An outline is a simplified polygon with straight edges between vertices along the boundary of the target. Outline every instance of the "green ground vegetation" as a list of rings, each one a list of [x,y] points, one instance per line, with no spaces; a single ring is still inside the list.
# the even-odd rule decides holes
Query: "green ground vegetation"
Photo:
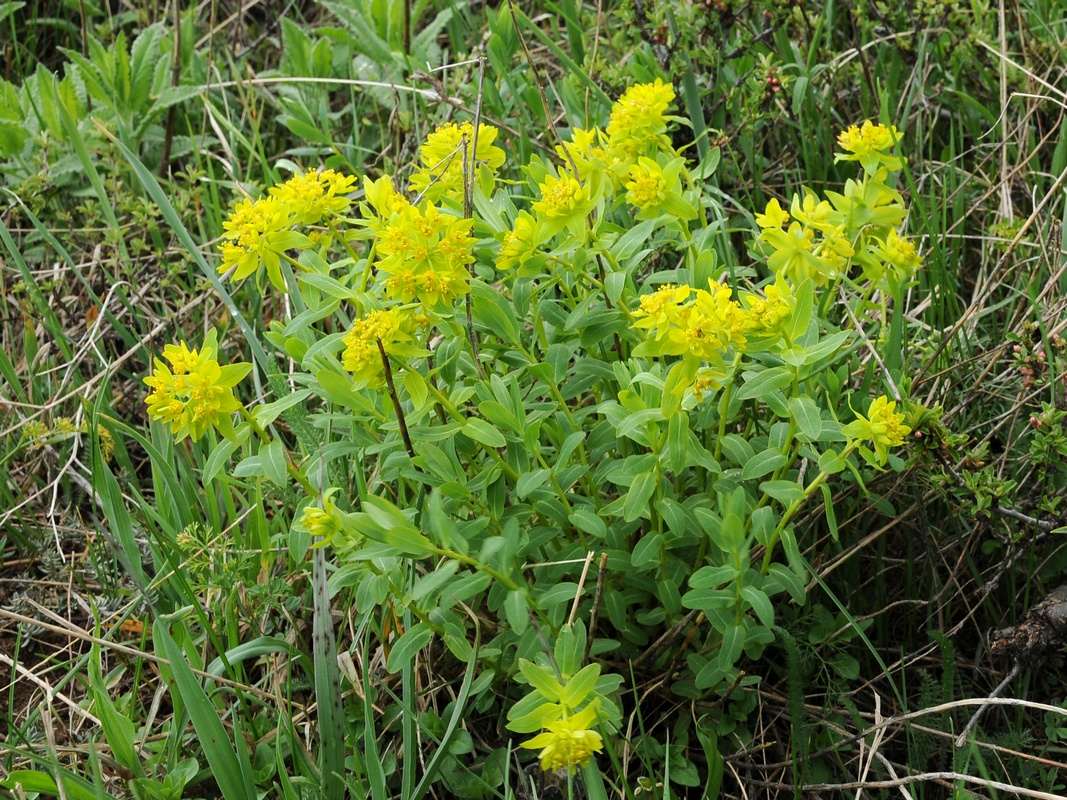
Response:
[[[190,4],[0,1],[0,464],[0,797],[135,798],[799,797],[862,791],[876,797],[1057,797],[1067,792],[1067,707],[1062,696],[1067,606],[1054,591],[1067,576],[1066,300],[1067,12],[1054,0],[855,2],[615,0],[467,4],[445,0],[271,0]],[[296,206],[315,170],[337,180],[329,207]],[[189,374],[216,392],[210,412],[190,423],[195,391],[173,383]],[[241,235],[261,223],[275,238],[256,251]],[[414,258],[395,237],[418,230],[427,252]],[[1003,697],[972,724],[979,697]]]

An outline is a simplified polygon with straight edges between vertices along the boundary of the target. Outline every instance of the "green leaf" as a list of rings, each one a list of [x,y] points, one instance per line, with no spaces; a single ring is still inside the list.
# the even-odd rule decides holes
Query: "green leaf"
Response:
[[[288,482],[286,466],[286,456],[284,447],[280,439],[274,439],[269,442],[261,444],[259,451],[260,462],[263,472],[267,479],[276,485],[284,487]]]
[[[754,457],[755,453],[750,443],[743,437],[737,434],[726,434],[721,440],[722,449],[735,465],[744,466],[748,461]]]
[[[500,293],[487,286],[480,281],[473,281],[471,285],[472,311],[473,318],[487,329],[502,340],[511,344],[519,344],[518,326],[512,308]]]
[[[679,411],[669,419],[667,441],[671,471],[676,475],[681,474],[688,463],[690,440],[689,416],[685,412]]]
[[[740,625],[730,625],[724,632],[719,658],[719,663],[722,669],[727,670],[736,664],[742,653],[745,639],[745,628]]]
[[[798,340],[806,333],[811,322],[813,312],[814,284],[810,278],[804,281],[795,289],[794,294],[796,305],[793,312],[788,321],[785,332],[787,339],[794,342]]]
[[[591,508],[575,508],[568,518],[571,523],[578,530],[591,535],[599,539],[603,539],[607,533],[607,526],[603,519],[596,514]]]
[[[498,429],[485,420],[473,417],[468,419],[460,431],[476,442],[492,448],[501,448],[507,445],[506,439]]]
[[[648,534],[641,538],[635,546],[631,558],[632,566],[636,569],[641,570],[659,566],[661,549],[664,537],[659,532]]]
[[[636,476],[626,496],[623,508],[623,517],[625,521],[631,522],[641,517],[648,517],[649,513],[648,502],[655,491],[658,481],[658,475],[654,472],[644,472]]]
[[[239,446],[237,442],[228,439],[224,439],[215,444],[203,468],[201,479],[204,486],[209,485],[228,462],[233,453]]]
[[[251,413],[259,426],[264,428],[270,425],[286,410],[304,401],[313,392],[309,389],[304,389],[293,393],[274,402],[256,407]]]
[[[788,458],[775,450],[769,449],[755,455],[745,463],[742,469],[742,479],[747,480],[761,477],[772,472],[788,462]]]
[[[719,566],[706,566],[699,569],[691,576],[689,583],[690,589],[704,589],[718,587],[732,582],[738,575],[737,567],[731,565],[723,565]]]
[[[332,370],[320,370],[316,375],[316,379],[322,391],[322,396],[329,401],[336,404],[349,409],[366,413],[373,412],[373,407],[369,401],[354,389],[352,377],[346,374],[341,374]]]
[[[529,626],[529,616],[527,602],[524,592],[520,590],[512,590],[507,593],[504,602],[504,616],[513,632],[518,635],[523,634]]]
[[[648,438],[645,430],[646,426],[663,419],[663,413],[658,407],[634,412],[625,417],[616,429],[617,436],[630,438],[640,442],[647,442]]]
[[[516,494],[520,499],[524,499],[531,493],[539,488],[547,481],[550,476],[550,470],[546,469],[539,469],[531,472],[524,473],[520,475],[516,483]]]
[[[413,404],[416,409],[420,408],[426,401],[429,395],[429,391],[426,380],[418,371],[411,369],[404,370],[403,380],[403,384]]]
[[[788,367],[780,366],[766,369],[750,377],[751,373],[745,373],[746,381],[736,392],[736,397],[740,400],[747,400],[757,398],[790,385],[794,378],[794,370]]]
[[[572,710],[576,710],[585,700],[595,687],[601,671],[600,664],[592,663],[583,668],[570,679],[564,686],[560,696],[560,701]]]
[[[91,693],[93,700],[92,710],[99,719],[106,740],[116,760],[136,777],[146,777],[141,761],[136,752],[134,744],[136,738],[134,725],[130,719],[120,713],[112,701],[103,679],[100,663],[100,646],[94,642],[89,657],[89,673]]]
[[[792,503],[803,499],[805,495],[803,490],[796,482],[785,480],[763,481],[759,487],[760,491],[781,503],[783,506],[788,507]]]
[[[741,586],[741,596],[751,605],[760,621],[765,627],[769,627],[773,626],[775,617],[773,607],[767,595],[762,591],[751,585]]]
[[[790,398],[788,402],[790,414],[800,430],[797,437],[800,441],[810,442],[818,439],[822,432],[822,421],[820,409],[811,397],[805,395],[803,396]]]
[[[562,696],[564,688],[557,679],[547,668],[537,665],[526,659],[519,659],[519,665],[520,671],[523,676],[546,700],[559,702]]]
[[[803,580],[794,573],[790,568],[783,564],[775,562],[769,566],[766,589],[770,590],[772,585],[784,588],[798,605],[802,605],[806,597],[806,590]]]
[[[829,530],[834,541],[839,541],[839,534],[836,517],[833,505],[833,496],[831,490],[824,482],[820,487],[824,500],[824,510]]]
[[[387,670],[391,673],[397,673],[404,666],[413,660],[417,653],[430,643],[435,631],[426,623],[419,622],[404,633],[392,646],[387,661]]]

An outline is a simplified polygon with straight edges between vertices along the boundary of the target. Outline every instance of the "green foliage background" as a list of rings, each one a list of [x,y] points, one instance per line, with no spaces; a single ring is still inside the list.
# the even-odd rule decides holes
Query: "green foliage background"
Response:
[[[990,780],[1054,794],[1062,791],[1062,713],[1023,706],[988,710],[963,749],[952,744],[974,709],[951,701],[988,696],[1012,664],[988,654],[989,632],[1010,627],[1063,579],[1064,401],[1064,189],[1067,155],[1061,75],[1067,24],[1058,3],[549,2],[516,5],[340,0],[187,7],[19,2],[0,3],[6,74],[0,88],[0,153],[3,190],[0,357],[0,538],[0,650],[7,679],[0,722],[0,794],[81,797],[329,797],[508,796],[525,791],[528,759],[504,723],[525,690],[492,652],[495,617],[484,610],[449,643],[423,633],[402,608],[368,615],[343,570],[326,577],[325,564],[291,547],[290,524],[303,494],[298,487],[239,472],[217,492],[198,488],[226,466],[202,444],[178,445],[146,423],[141,379],[166,343],[216,327],[231,362],[254,357],[232,321],[284,319],[282,300],[246,287],[222,300],[201,269],[235,200],[280,182],[298,165],[322,165],[357,175],[408,174],[423,137],[441,120],[482,118],[500,129],[511,169],[552,154],[554,130],[598,123],[627,86],[663,76],[677,87],[675,144],[699,164],[717,147],[721,162],[704,187],[717,212],[707,246],[732,282],[751,274],[756,212],[793,192],[839,190],[855,166],[833,162],[837,132],[864,119],[889,121],[903,131],[909,232],[921,241],[926,266],[875,344],[914,401],[944,410],[900,456],[899,468],[861,486],[849,483],[795,521],[813,571],[807,604],[775,603],[775,644],[740,667],[763,680],[690,693],[675,691],[687,657],[700,651],[706,629],[666,625],[646,656],[621,660],[571,637],[541,647],[562,662],[586,652],[623,681],[602,689],[620,705],[620,728],[583,780],[587,796],[733,797],[762,789],[775,794],[914,776],[913,797],[966,789],[1006,797]],[[1062,703],[1062,641],[1021,672],[1005,692],[1026,702]],[[862,397],[882,394],[875,365],[858,363],[838,379]],[[555,566],[543,582],[576,585],[582,564]],[[675,268],[667,247],[641,263],[642,276]],[[665,602],[654,587],[639,600],[652,629]],[[432,561],[410,577],[446,583],[452,576]],[[278,435],[293,441],[302,423],[283,418]],[[482,659],[456,659],[464,644]],[[485,54],[484,80],[471,58]],[[511,396],[479,398],[510,406]]]

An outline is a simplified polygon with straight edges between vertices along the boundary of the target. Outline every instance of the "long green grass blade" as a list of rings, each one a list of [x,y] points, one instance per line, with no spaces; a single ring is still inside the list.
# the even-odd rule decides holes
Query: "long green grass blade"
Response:
[[[251,774],[246,772],[243,761],[239,759],[232,743],[218,715],[218,711],[209,698],[202,685],[188,666],[187,658],[168,630],[172,620],[169,616],[160,616],[153,629],[153,635],[161,653],[169,661],[174,679],[174,687],[180,695],[195,729],[201,746],[225,800],[258,800]],[[242,739],[239,746],[244,746]]]

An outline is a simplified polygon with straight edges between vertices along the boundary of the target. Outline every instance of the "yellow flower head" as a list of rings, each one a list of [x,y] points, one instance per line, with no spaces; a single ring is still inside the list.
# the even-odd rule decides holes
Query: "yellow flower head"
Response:
[[[754,294],[742,293],[741,298],[742,304],[747,308],[752,335],[760,337],[777,337],[781,336],[785,322],[789,319],[796,305],[796,301],[792,294],[792,288],[780,274],[775,283],[763,287],[764,297]]]
[[[667,284],[654,292],[641,296],[639,308],[634,311],[633,316],[638,320],[633,324],[634,328],[657,329],[657,340],[666,336],[672,324],[680,320],[683,306],[688,300],[693,290],[689,285],[674,286],[673,284]]]
[[[540,243],[540,227],[538,221],[527,212],[522,211],[517,218],[513,229],[504,234],[496,266],[499,271],[507,271],[516,267],[521,267],[523,263],[535,254]]]
[[[324,216],[341,214],[347,211],[352,202],[346,195],[353,191],[357,178],[353,176],[346,176],[330,169],[299,175],[295,175],[283,184],[271,188],[269,194],[275,198],[295,216],[297,222],[305,224],[315,224],[321,221]]]
[[[361,205],[364,217],[373,223],[383,220],[388,220],[393,214],[398,213],[411,206],[410,202],[404,194],[397,191],[390,176],[384,175],[375,181],[365,176],[363,181],[365,198],[370,208]],[[376,225],[372,224],[372,229],[376,229]]]
[[[310,505],[305,507],[301,515],[295,522],[294,527],[322,540],[319,544],[326,544],[332,541],[335,536],[343,532],[345,520],[343,515],[331,499],[334,494],[339,491],[336,487],[325,491],[321,508]]]
[[[505,161],[505,152],[493,144],[499,131],[491,125],[479,124],[474,165],[469,164],[474,143],[474,127],[469,121],[458,125],[451,121],[434,130],[420,148],[421,169],[412,176],[410,190],[435,203],[443,197],[449,197],[458,201],[462,199],[463,187],[463,171],[465,163],[468,169],[484,163],[494,174]]]
[[[911,429],[904,424],[905,414],[895,412],[896,403],[884,395],[872,401],[867,417],[857,413],[857,419],[842,428],[842,432],[850,439],[864,441],[871,440],[874,446],[875,462],[880,466],[888,460],[888,448],[900,446]]]
[[[222,264],[217,268],[220,274],[235,268],[231,281],[241,280],[256,272],[263,264],[273,285],[283,292],[287,291],[280,269],[280,255],[290,248],[304,249],[311,246],[311,242],[306,235],[291,230],[291,226],[297,221],[292,211],[277,197],[269,196],[256,201],[245,199],[239,202],[228,219],[223,222],[224,240],[219,246],[222,256]]]
[[[654,160],[642,157],[629,169],[629,179],[625,184],[627,201],[642,211],[656,208],[663,203],[667,196],[668,186],[662,167]]]
[[[922,260],[914,243],[908,239],[899,235],[895,229],[890,229],[886,239],[880,243],[877,254],[893,267],[900,280],[907,280],[916,273],[922,266]]]
[[[374,387],[379,387],[384,384],[384,368],[379,343],[387,354],[406,354],[409,350],[401,345],[411,342],[412,314],[410,308],[394,307],[386,310],[372,310],[363,317],[356,319],[351,330],[343,339],[345,346],[341,359],[343,368],[354,374],[355,379]]]
[[[859,161],[865,172],[873,175],[882,164],[889,170],[900,170],[904,162],[900,157],[889,155],[884,152],[893,148],[903,136],[894,126],[876,125],[867,120],[860,126],[853,125],[839,135],[838,143],[846,153],[835,153],[835,163],[839,161]]]
[[[188,348],[184,341],[177,345],[168,345],[164,350],[164,357],[171,362],[172,370],[159,359],[154,359],[154,372],[142,380],[152,390],[145,399],[149,415],[169,426],[179,441],[188,435],[195,441],[202,437],[210,427],[215,427],[227,438],[233,439],[235,435],[231,415],[242,407],[233,394],[233,387],[251,370],[251,364],[243,363],[221,366],[214,356],[217,351],[216,332],[211,329],[200,352]]]
[[[585,198],[584,191],[581,185],[572,175],[566,174],[560,177],[548,174],[544,183],[539,184],[542,196],[540,200],[533,203],[532,207],[535,213],[549,220],[568,220],[582,212]]]
[[[670,142],[665,135],[667,127],[667,112],[671,103],[675,98],[673,87],[657,78],[654,83],[631,86],[614,105],[607,129],[609,148],[630,157],[642,156],[652,146],[671,152]]]
[[[605,169],[610,160],[601,144],[604,137],[603,131],[597,127],[587,130],[575,128],[571,130],[570,141],[555,146],[555,151],[563,163],[568,166],[572,160],[578,171],[578,177],[583,182],[587,181],[592,173]]]
[[[789,214],[781,208],[780,204],[777,198],[773,198],[767,203],[764,214],[755,214],[755,219],[758,226],[762,229],[770,228],[779,229],[789,220]]]
[[[794,195],[791,203],[790,212],[792,217],[808,228],[819,230],[826,230],[835,228],[834,222],[829,221],[833,210],[831,205],[827,200],[818,201],[812,193],[806,192],[802,201],[799,195]]]
[[[566,768],[572,775],[578,766],[586,766],[593,755],[603,750],[603,741],[599,733],[590,729],[590,725],[595,724],[597,717],[597,707],[593,704],[576,714],[547,724],[547,731],[522,744],[524,748],[541,750],[539,755],[543,771],[552,771]]]

